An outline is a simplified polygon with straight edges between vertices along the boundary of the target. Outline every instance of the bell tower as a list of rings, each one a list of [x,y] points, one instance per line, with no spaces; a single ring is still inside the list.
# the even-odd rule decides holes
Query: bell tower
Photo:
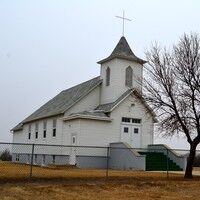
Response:
[[[100,62],[97,63],[101,65],[101,69],[100,76],[103,81],[102,85],[101,96],[101,104],[109,103],[113,102],[118,99],[121,95],[129,89],[132,88],[141,91],[142,89],[143,64],[147,63],[146,62],[146,61],[139,58],[133,53],[125,37],[123,36],[122,36],[119,41],[115,48],[111,54],[111,55],[104,59],[99,61]]]

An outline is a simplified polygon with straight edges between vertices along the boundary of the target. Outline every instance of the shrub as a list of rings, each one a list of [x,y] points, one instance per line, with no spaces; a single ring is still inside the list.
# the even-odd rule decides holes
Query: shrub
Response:
[[[3,151],[0,156],[0,160],[5,161],[11,161],[12,160],[12,156],[9,150],[7,149]]]

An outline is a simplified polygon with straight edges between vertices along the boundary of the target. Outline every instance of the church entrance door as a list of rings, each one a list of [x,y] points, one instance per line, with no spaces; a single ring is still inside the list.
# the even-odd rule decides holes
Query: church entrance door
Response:
[[[121,127],[121,142],[125,142],[129,144],[132,148],[140,148],[141,146],[141,129],[140,125],[122,124]]]
[[[141,130],[140,126],[132,125],[131,132],[132,130],[131,135],[131,146],[134,148],[141,148]]]
[[[76,134],[71,134],[71,146],[72,144],[71,151],[69,160],[69,164],[72,165],[76,165],[76,150],[77,138]]]

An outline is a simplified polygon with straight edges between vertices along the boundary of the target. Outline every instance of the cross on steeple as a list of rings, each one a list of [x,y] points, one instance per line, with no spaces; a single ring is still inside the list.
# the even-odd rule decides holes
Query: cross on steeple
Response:
[[[131,19],[125,18],[125,11],[123,9],[123,16],[121,17],[122,16],[117,16],[115,17],[119,18],[123,20],[123,27],[122,32],[122,36],[124,36],[124,22],[125,20],[130,21],[131,21]]]

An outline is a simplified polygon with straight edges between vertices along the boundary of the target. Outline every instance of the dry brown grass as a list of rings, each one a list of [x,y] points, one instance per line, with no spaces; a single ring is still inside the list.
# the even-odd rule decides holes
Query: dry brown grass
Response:
[[[35,199],[42,200],[46,199],[51,200],[64,200],[71,199],[78,200],[83,199],[98,200],[102,199],[115,200],[141,199],[145,200],[154,199],[176,199],[187,200],[200,199],[200,180],[197,176],[193,181],[183,180],[183,175],[174,174],[170,174],[170,178],[168,180],[165,173],[159,173],[131,171],[127,172],[121,171],[109,171],[109,179],[105,180],[105,170],[95,170],[73,169],[52,169],[37,167],[33,167],[33,175],[34,179],[31,181],[21,181],[28,176],[29,170],[29,166],[16,164],[4,163],[0,163],[0,185],[1,191],[0,200],[31,200]]]

